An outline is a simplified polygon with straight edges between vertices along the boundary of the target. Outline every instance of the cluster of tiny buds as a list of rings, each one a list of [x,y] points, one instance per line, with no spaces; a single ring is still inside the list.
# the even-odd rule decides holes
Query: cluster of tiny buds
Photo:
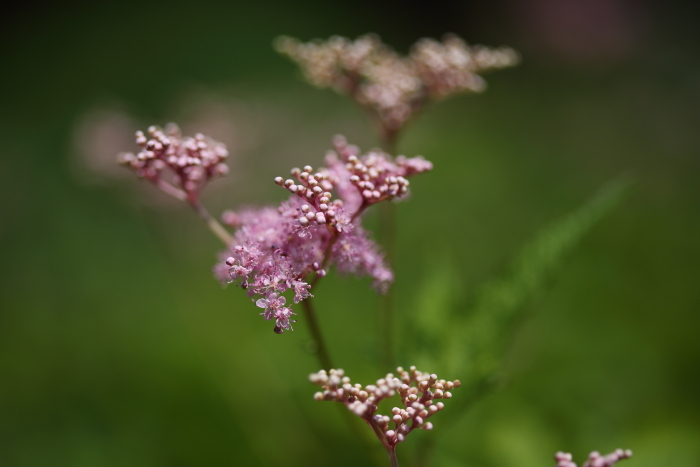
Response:
[[[588,459],[583,465],[583,467],[613,467],[618,461],[632,457],[632,450],[627,450],[618,449],[608,455],[602,455],[598,452],[595,451],[590,453]],[[559,452],[554,456],[557,463],[556,467],[577,467],[577,464],[572,461],[572,455],[569,453]]]
[[[352,174],[350,180],[358,189],[361,192],[364,202],[369,204],[402,196],[408,192],[409,181],[402,176],[384,176],[385,168],[379,163],[385,159],[377,153],[369,153],[363,163],[354,155],[348,157],[346,165],[346,169]]]
[[[293,168],[290,173],[297,181],[280,177],[274,179],[276,184],[284,187],[304,200],[307,203],[300,206],[300,215],[297,220],[301,226],[305,227],[312,223],[320,225],[327,224],[334,226],[336,222],[336,210],[344,204],[341,199],[331,200],[333,185],[330,181],[327,174],[321,171],[314,174],[311,166],[307,165],[303,169]]]
[[[383,442],[390,446],[403,442],[408,434],[416,428],[431,430],[433,425],[425,420],[445,407],[442,401],[434,402],[438,399],[448,399],[452,397],[450,390],[460,386],[460,380],[450,381],[438,379],[437,375],[422,373],[412,366],[408,370],[398,367],[396,375],[390,373],[372,385],[351,384],[350,378],[341,369],[323,370],[310,376],[310,381],[322,387],[323,391],[315,393],[314,398],[320,401],[328,400],[342,402],[354,413],[362,418],[371,426],[383,434]],[[404,407],[392,407],[391,416],[377,414],[377,406],[383,400],[398,393]]]
[[[361,152],[357,146],[349,144],[343,136],[337,134],[333,140],[335,154],[331,150],[331,155],[336,154],[343,162],[345,168],[350,175],[349,180],[357,189],[361,195],[365,205],[373,204],[385,200],[390,200],[404,196],[408,193],[409,182],[406,178],[414,175],[432,170],[434,165],[420,156],[408,158],[404,156],[398,156],[392,160],[391,156],[379,150],[374,150],[362,156],[357,155]]]
[[[118,155],[118,162],[134,170],[139,176],[156,183],[171,194],[178,188],[189,194],[197,192],[211,177],[227,175],[229,167],[223,162],[228,156],[228,152],[224,144],[215,141],[201,134],[197,134],[193,137],[182,137],[180,130],[175,124],[169,124],[164,131],[156,126],[148,127],[148,136],[140,131],[136,132],[136,142],[142,149],[137,154],[129,153],[122,153]],[[167,167],[173,174],[171,182],[162,180],[162,173]]]

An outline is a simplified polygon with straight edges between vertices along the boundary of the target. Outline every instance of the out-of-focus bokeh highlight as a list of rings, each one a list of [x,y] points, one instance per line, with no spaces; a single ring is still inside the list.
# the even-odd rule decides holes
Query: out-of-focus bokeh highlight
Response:
[[[636,181],[632,194],[596,226],[566,261],[545,293],[529,304],[505,352],[505,384],[470,408],[457,424],[441,430],[439,414],[432,430],[413,437],[437,436],[433,466],[536,467],[552,465],[554,451],[566,450],[582,461],[590,450],[633,449],[629,467],[700,466],[700,141],[700,8],[691,1],[569,0],[430,1],[417,8],[400,1],[335,3],[317,1],[175,2],[22,2],[5,11],[0,19],[0,158],[0,466],[368,466],[372,459],[332,405],[313,401],[307,375],[318,370],[303,318],[292,332],[276,335],[239,288],[222,289],[210,272],[220,246],[186,204],[175,202],[113,163],[118,151],[134,151],[133,131],[176,120],[187,134],[201,132],[229,145],[231,174],[209,186],[202,200],[213,213],[252,204],[276,203],[286,195],[271,179],[294,166],[319,164],[334,134],[341,133],[365,150],[378,142],[362,111],[346,98],[306,85],[294,65],[273,51],[273,38],[284,34],[305,40],[376,33],[403,53],[416,39],[454,32],[471,43],[512,46],[523,55],[520,67],[485,76],[490,88],[483,94],[457,97],[432,106],[411,125],[399,145],[402,154],[426,156],[436,169],[413,183],[411,199],[399,205],[395,297],[398,321],[406,323],[431,301],[467,303],[482,282],[498,276],[521,246],[544,226],[581,205],[605,183],[626,173]],[[319,315],[334,359],[359,382],[368,383],[391,369],[377,367],[375,333],[377,301],[367,282],[330,274],[316,293]],[[398,351],[402,366],[417,351],[405,340]],[[401,465],[411,466],[411,448],[399,447]]]

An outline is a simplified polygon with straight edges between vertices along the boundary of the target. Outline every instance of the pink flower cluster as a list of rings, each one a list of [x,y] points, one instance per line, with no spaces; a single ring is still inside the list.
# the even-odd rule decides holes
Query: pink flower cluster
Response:
[[[452,398],[451,390],[460,386],[460,380],[451,381],[441,380],[434,374],[422,373],[412,366],[406,371],[401,366],[397,368],[398,377],[390,373],[372,385],[363,386],[359,384],[353,385],[342,369],[331,369],[329,373],[324,370],[309,376],[310,381],[322,387],[323,391],[315,393],[314,398],[320,401],[335,401],[340,402],[370,425],[387,449],[393,449],[399,442],[403,442],[408,434],[417,428],[430,430],[434,427],[427,419],[444,408],[444,403],[436,400]],[[403,407],[393,407],[391,411],[392,416],[378,414],[378,404],[383,400],[391,397],[398,393]]]
[[[393,273],[387,266],[379,249],[362,227],[360,215],[370,205],[399,198],[408,194],[408,177],[432,169],[432,164],[421,157],[408,158],[398,157],[394,160],[386,153],[375,150],[361,156],[359,149],[339,136],[334,139],[335,150],[326,155],[326,166],[315,170],[310,166],[291,169],[292,178],[276,177],[274,182],[291,193],[291,197],[275,209],[269,207],[225,213],[225,222],[238,227],[233,236],[233,241],[221,255],[221,261],[215,268],[215,273],[223,283],[237,282],[253,297],[258,297],[255,304],[264,310],[261,314],[268,320],[275,320],[274,332],[281,333],[292,327],[294,313],[283,294],[289,290],[295,304],[311,296],[310,290],[315,281],[324,276],[328,267],[334,264],[340,272],[373,277],[376,290],[384,293],[393,279]]]
[[[627,450],[618,449],[608,455],[602,455],[595,451],[590,453],[588,459],[583,465],[583,467],[613,467],[618,461],[632,457],[632,451]],[[577,464],[572,461],[572,455],[568,453],[559,452],[554,456],[557,463],[556,467],[577,467]]]
[[[139,176],[153,183],[165,192],[180,199],[192,202],[197,199],[198,194],[211,178],[228,174],[228,166],[223,162],[228,156],[228,152],[224,144],[213,140],[201,134],[197,134],[193,137],[183,137],[177,124],[169,123],[164,130],[156,126],[148,127],[148,137],[141,131],[136,132],[136,144],[142,148],[137,154],[129,153],[118,154],[118,162],[130,168]]]

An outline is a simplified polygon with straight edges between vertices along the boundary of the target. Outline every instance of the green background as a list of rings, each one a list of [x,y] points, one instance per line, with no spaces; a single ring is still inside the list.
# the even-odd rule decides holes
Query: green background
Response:
[[[307,374],[318,370],[303,319],[292,333],[276,336],[239,288],[222,289],[209,273],[220,245],[186,206],[179,206],[111,164],[113,153],[133,149],[132,130],[176,120],[190,133],[201,131],[230,144],[232,175],[211,185],[203,200],[212,211],[277,202],[285,195],[271,180],[296,165],[319,164],[333,134],[342,133],[365,149],[378,143],[363,113],[345,98],[306,85],[293,65],[272,50],[272,39],[282,33],[304,39],[375,32],[402,52],[419,37],[455,32],[471,43],[512,46],[524,55],[521,67],[488,75],[489,90],[481,96],[461,96],[433,106],[410,127],[400,145],[402,154],[422,154],[435,163],[435,171],[414,180],[411,199],[399,205],[395,294],[400,338],[421,308],[450,295],[465,303],[481,283],[500,274],[521,245],[547,224],[579,206],[608,181],[628,173],[636,180],[633,192],[592,230],[559,270],[546,292],[530,303],[505,352],[506,383],[465,412],[460,422],[428,433],[415,433],[398,454],[407,466],[413,437],[437,436],[435,466],[551,466],[554,451],[569,450],[581,461],[590,450],[634,449],[635,457],[624,466],[700,466],[700,318],[700,50],[699,10],[691,2],[567,1],[428,2],[410,7],[403,2],[200,2],[22,3],[7,9],[1,18],[0,137],[0,466],[370,465],[370,457],[331,405],[314,402]],[[390,370],[376,366],[376,299],[367,281],[330,275],[316,293],[320,319],[334,358],[356,382],[369,383]],[[422,352],[403,339],[398,355],[401,365]]]

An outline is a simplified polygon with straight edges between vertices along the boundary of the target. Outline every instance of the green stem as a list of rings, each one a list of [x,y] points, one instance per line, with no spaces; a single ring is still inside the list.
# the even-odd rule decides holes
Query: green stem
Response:
[[[379,338],[380,363],[384,369],[394,368],[394,362],[393,309],[393,289],[391,286],[384,295],[380,295],[379,300],[378,328]],[[396,206],[390,202],[385,202],[380,205],[379,233],[381,243],[385,253],[388,264],[393,268],[395,265],[395,232]]]
[[[379,355],[382,368],[391,368],[395,367],[393,316],[393,289],[389,288],[386,294],[380,296],[379,301],[378,328],[379,342]],[[395,266],[396,208],[392,202],[385,202],[380,204],[379,235],[382,246],[385,252],[387,261],[391,267]],[[398,133],[397,131],[384,128],[381,132],[382,145],[385,151],[392,155],[395,155]]]
[[[329,370],[335,368],[332,364],[330,356],[321,332],[311,298],[307,298],[301,302],[304,310],[306,319],[308,323],[312,338],[316,345],[315,354],[316,354],[323,369]]]
[[[233,239],[229,232],[204,208],[196,197],[190,197],[188,200],[192,207],[197,211],[201,218],[205,221],[212,232],[227,246],[232,243]]]
[[[399,467],[398,460],[397,461],[396,451],[395,447],[391,447],[388,451],[392,467]]]
[[[159,178],[149,180],[153,183],[162,191],[171,196],[179,200],[187,202],[195,209],[202,219],[204,219],[211,231],[227,246],[231,243],[233,239],[230,234],[200,203],[196,192],[186,192],[166,182]]]
[[[188,201],[187,195],[184,191],[179,189],[168,183],[159,178],[151,179],[151,180],[158,188],[167,194],[174,197],[179,200],[184,201]]]

